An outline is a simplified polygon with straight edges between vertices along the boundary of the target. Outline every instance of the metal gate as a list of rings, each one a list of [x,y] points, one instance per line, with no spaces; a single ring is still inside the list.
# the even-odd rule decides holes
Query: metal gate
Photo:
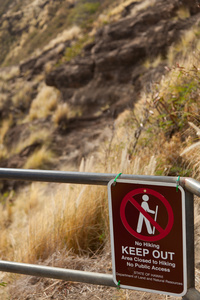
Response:
[[[132,175],[128,175],[122,174],[120,178],[128,180],[149,181],[156,182],[177,183],[177,179],[185,191],[186,197],[185,201],[186,209],[186,233],[187,255],[187,275],[188,289],[187,294],[182,298],[185,300],[200,300],[200,293],[195,288],[195,272],[194,249],[194,195],[200,196],[200,183],[192,178],[182,177],[181,178],[165,176],[154,176]],[[107,185],[109,181],[115,178],[117,174],[92,173],[76,172],[49,171],[39,170],[10,169],[0,168],[0,179],[5,180],[35,181],[61,183],[97,185]],[[116,285],[113,281],[113,276],[110,274],[106,274],[82,271],[43,266],[38,265],[4,261],[0,260],[0,271],[22,274],[43,277],[66,280],[67,281],[73,281],[92,284],[116,287]]]

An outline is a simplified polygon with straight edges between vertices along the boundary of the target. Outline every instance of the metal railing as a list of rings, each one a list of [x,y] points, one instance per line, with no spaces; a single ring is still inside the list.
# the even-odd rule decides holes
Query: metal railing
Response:
[[[5,180],[35,181],[46,182],[81,184],[98,185],[107,185],[109,181],[116,177],[118,174],[89,173],[83,172],[67,172],[57,171],[35,170],[14,169],[0,168],[0,179]],[[90,272],[58,268],[38,265],[4,261],[0,260],[0,271],[43,277],[66,280],[67,281],[73,281],[107,286],[116,287],[111,274],[105,274]],[[200,300],[200,293],[195,289],[194,244],[194,206],[193,195],[196,195],[200,197],[200,183],[192,178],[182,177],[179,180],[179,184],[185,189],[186,195],[186,230],[187,252],[187,275],[188,289],[187,294],[182,298],[185,300]],[[122,179],[172,183],[177,183],[177,177],[161,176],[127,175],[123,174],[119,177]]]

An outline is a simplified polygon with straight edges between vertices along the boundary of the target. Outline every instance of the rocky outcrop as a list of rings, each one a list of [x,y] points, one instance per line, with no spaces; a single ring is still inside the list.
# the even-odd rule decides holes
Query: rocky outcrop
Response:
[[[97,32],[94,43],[89,47],[85,47],[84,52],[82,55],[56,69],[46,76],[46,81],[47,85],[54,86],[61,90],[64,100],[74,105],[90,106],[90,113],[95,113],[101,107],[106,104],[110,106],[110,111],[113,112],[117,106],[119,112],[126,106],[132,105],[138,92],[143,86],[147,87],[164,72],[165,60],[169,46],[176,42],[184,31],[192,26],[200,16],[200,9],[195,1],[189,1],[167,0],[163,6],[163,0],[156,0],[152,5],[145,9],[138,11],[134,15],[134,9],[140,4],[135,2],[125,8],[122,14],[124,17],[118,21],[102,28]],[[159,55],[162,57],[162,63],[153,70],[144,68],[144,63],[147,58],[151,60]],[[182,18],[178,18],[178,13],[181,8],[185,5],[187,12],[190,13],[190,17]],[[84,111],[88,114],[88,109]],[[94,105],[92,110],[91,105]]]
[[[59,89],[63,87],[68,88],[79,88],[86,85],[87,84],[93,79],[94,75],[94,63],[92,60],[88,59],[81,59],[76,63],[72,64],[59,68],[48,75],[47,79],[46,81],[48,85],[57,87]]]
[[[20,63],[20,72],[22,77],[28,70],[29,74],[29,76],[31,79],[34,75],[42,73],[44,71],[44,67],[47,62],[52,61],[55,63],[57,63],[63,54],[65,50],[65,48],[70,46],[70,41],[68,41],[64,43],[61,43],[53,48],[43,52],[39,55],[32,58],[30,58]]]

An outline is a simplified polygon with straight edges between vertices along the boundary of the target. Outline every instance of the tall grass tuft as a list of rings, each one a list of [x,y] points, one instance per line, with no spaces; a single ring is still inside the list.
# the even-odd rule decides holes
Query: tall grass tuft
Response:
[[[57,107],[58,100],[60,96],[60,94],[58,90],[54,88],[50,87],[48,87],[44,85],[40,89],[38,94],[34,100],[32,101],[28,116],[27,116],[25,120],[26,122],[35,120],[41,118],[45,118],[48,116],[53,114]]]
[[[41,146],[43,147],[38,150],[34,150],[36,151],[30,156],[28,158],[24,166],[25,169],[46,169],[50,167],[50,166],[53,162],[54,155],[52,151],[47,148],[46,146]]]

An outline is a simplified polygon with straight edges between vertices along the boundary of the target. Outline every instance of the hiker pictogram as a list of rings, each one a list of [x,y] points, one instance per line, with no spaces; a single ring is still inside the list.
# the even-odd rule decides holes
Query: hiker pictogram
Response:
[[[152,230],[152,228],[149,220],[144,216],[142,212],[140,212],[138,221],[137,230],[138,233],[141,233],[143,225],[144,222],[146,225],[147,230],[149,234],[154,234],[155,232],[155,225]],[[156,210],[155,211],[150,209],[149,206],[148,202],[149,200],[149,196],[145,194],[145,195],[142,196],[143,203],[142,201],[141,207],[148,213],[156,215],[155,216],[154,220],[155,222],[157,218],[158,206],[156,206]]]
[[[174,220],[174,217],[172,209],[169,203],[165,197],[161,194],[154,190],[150,189],[145,189],[141,188],[132,191],[127,194],[123,199],[121,203],[120,210],[120,214],[121,220],[124,226],[130,234],[141,240],[148,241],[157,241],[163,238],[168,235],[172,228]],[[133,209],[137,211],[137,222],[135,227],[132,226],[129,219],[127,219],[126,212],[127,203],[131,203]],[[167,214],[167,220],[166,224],[160,224],[157,220],[159,209],[162,205],[162,210],[161,215],[163,213]],[[156,207],[154,204],[154,209],[152,209],[152,202],[151,198],[155,198],[157,202]],[[138,194],[142,201],[138,202]]]

